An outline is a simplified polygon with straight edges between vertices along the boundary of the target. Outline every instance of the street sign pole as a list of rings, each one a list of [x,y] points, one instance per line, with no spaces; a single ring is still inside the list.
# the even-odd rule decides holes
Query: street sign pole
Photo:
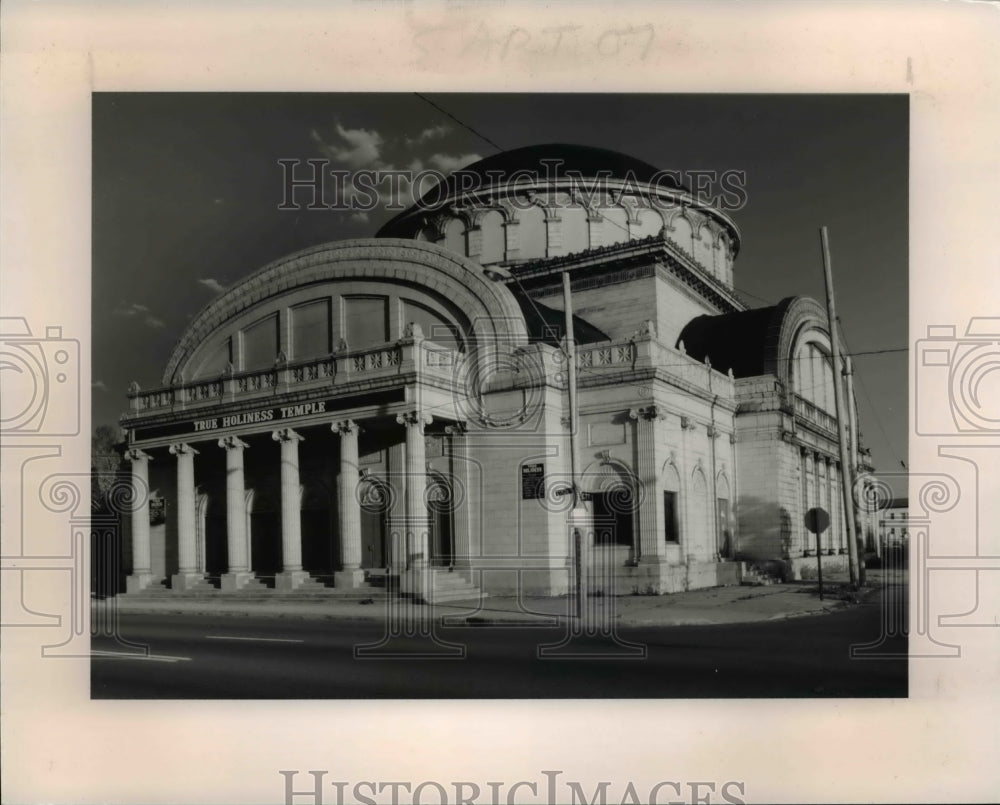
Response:
[[[821,537],[819,531],[816,534],[817,564],[817,568],[819,592],[819,597],[821,601],[824,600],[824,593],[822,572],[821,545]]]
[[[824,595],[822,575],[822,565],[821,534],[829,525],[830,520],[829,513],[821,507],[814,507],[807,512],[804,519],[806,528],[816,535],[817,569],[820,601],[824,599]]]

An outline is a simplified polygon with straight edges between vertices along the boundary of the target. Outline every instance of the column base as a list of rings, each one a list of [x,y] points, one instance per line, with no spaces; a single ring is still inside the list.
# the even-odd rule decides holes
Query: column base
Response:
[[[237,571],[239,572],[226,573],[221,576],[221,590],[224,592],[234,592],[242,589],[250,585],[256,581],[256,577],[252,572],[246,571]]]
[[[292,571],[282,571],[275,575],[275,591],[291,591],[299,588],[311,581],[311,576],[307,571],[301,570],[296,570]]]
[[[171,589],[175,591],[182,592],[192,591],[201,589],[204,590],[213,589],[202,573],[196,572],[180,572],[171,576]]]
[[[667,557],[660,555],[642,555],[636,564],[641,566],[650,565],[658,566],[667,564]]]
[[[150,573],[141,573],[139,574],[133,574],[126,577],[126,593],[130,594],[139,592],[159,583],[161,580]]]
[[[359,569],[336,571],[334,574],[334,587],[342,589],[354,589],[366,586],[364,570]]]

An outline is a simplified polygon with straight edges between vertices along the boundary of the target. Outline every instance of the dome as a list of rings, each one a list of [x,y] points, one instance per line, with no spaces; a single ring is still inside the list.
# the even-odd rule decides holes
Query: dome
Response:
[[[518,173],[554,179],[574,177],[585,178],[604,178],[643,183],[657,182],[665,188],[690,192],[678,182],[674,173],[664,171],[642,160],[609,149],[573,144],[543,144],[518,148],[492,155],[449,174],[442,184],[424,193],[417,205],[425,209],[463,189],[479,189],[498,186],[512,179],[516,181]],[[392,220],[383,229],[392,227]]]
[[[723,284],[732,284],[732,263],[739,246],[739,232],[732,220],[724,213],[699,199],[680,181],[680,172],[660,169],[640,159],[607,149],[585,145],[550,143],[502,151],[456,171],[423,193],[419,201],[384,224],[375,236],[413,239],[436,243],[484,265],[509,265],[567,255],[661,235]]]

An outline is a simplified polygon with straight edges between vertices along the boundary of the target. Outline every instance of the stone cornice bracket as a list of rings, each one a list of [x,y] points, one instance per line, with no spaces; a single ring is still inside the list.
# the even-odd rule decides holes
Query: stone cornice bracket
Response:
[[[612,460],[612,455],[610,450],[602,450],[597,453],[597,458],[604,463],[610,463]]]
[[[249,447],[249,445],[238,437],[236,436],[227,436],[219,439],[218,442],[219,447],[229,450],[242,449]]]
[[[130,448],[124,452],[123,457],[130,462],[145,461],[150,461],[154,459],[151,456],[140,448]]]
[[[169,452],[174,455],[181,455],[189,453],[197,456],[199,452],[186,443],[174,443],[169,446]]]
[[[331,429],[332,431],[341,435],[348,434],[355,434],[359,433],[361,429],[359,425],[353,420],[348,419],[331,423]]]
[[[291,428],[286,428],[282,429],[279,429],[272,432],[272,439],[277,442],[300,441],[304,441],[304,437],[303,437]]]
[[[446,425],[444,429],[445,433],[452,436],[462,436],[468,433],[468,424],[463,421],[459,421],[452,424]]]
[[[426,413],[421,411],[409,411],[397,414],[396,419],[397,423],[403,425],[419,425],[421,428],[432,423],[433,419],[432,415]]]
[[[692,430],[696,429],[697,425],[691,417],[681,416],[680,419],[680,423],[682,430]]]

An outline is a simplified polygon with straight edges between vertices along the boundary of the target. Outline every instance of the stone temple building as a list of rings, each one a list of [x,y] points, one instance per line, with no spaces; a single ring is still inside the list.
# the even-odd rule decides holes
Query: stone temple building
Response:
[[[802,523],[807,509],[822,505],[832,516],[820,550],[843,565],[847,543],[834,400],[834,379],[825,308],[811,298],[787,298],[770,307],[749,309],[733,290],[741,236],[735,221],[647,163],[597,148],[552,144],[504,152],[463,169],[367,239],[334,242],[300,251],[263,267],[223,293],[192,319],[164,369],[161,389],[130,389],[130,408],[123,418],[133,479],[142,495],[132,518],[129,592],[165,586],[179,592],[217,587],[223,592],[266,586],[279,590],[352,589],[379,584],[430,601],[487,593],[564,594],[573,585],[575,527],[590,585],[614,593],[664,592],[738,582],[747,562],[771,560],[792,576],[815,564],[815,540]],[[577,379],[575,417],[570,413],[563,280],[570,284]],[[846,387],[854,470],[866,464],[852,388]]]

